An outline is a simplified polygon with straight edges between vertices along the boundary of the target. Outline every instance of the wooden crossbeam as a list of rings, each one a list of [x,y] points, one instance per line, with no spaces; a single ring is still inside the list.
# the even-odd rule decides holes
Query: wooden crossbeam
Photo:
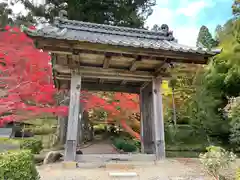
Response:
[[[152,78],[146,77],[145,78],[129,76],[117,76],[109,75],[93,74],[81,73],[81,76],[85,78],[99,78],[107,80],[115,80],[119,81],[123,80],[139,82],[150,82]],[[72,77],[69,75],[58,75],[57,74],[56,79],[63,80],[68,80]]]
[[[103,68],[105,69],[109,68],[110,62],[111,57],[107,56],[104,57]],[[102,84],[103,84],[104,80],[102,79],[100,79],[99,83]]]
[[[86,82],[82,82],[82,90],[93,91],[104,91],[121,92],[130,93],[139,94],[140,90],[140,88],[139,86],[125,85],[124,86],[119,84],[120,85],[112,84],[101,84]],[[62,89],[60,88],[66,89],[65,84],[61,84],[63,85],[59,88]],[[70,80],[65,78],[62,80]]]
[[[132,72],[137,70],[137,65],[140,60],[141,62],[141,56],[137,56],[137,58],[133,61],[129,70]],[[125,81],[124,79],[121,83],[121,85],[123,85],[127,83],[126,79]]]
[[[166,57],[163,62],[155,69],[154,76],[158,76],[160,74],[164,71],[165,72],[164,68],[165,69],[166,69],[166,65],[168,64],[166,64],[168,60]]]
[[[149,80],[153,77],[152,73],[144,71],[136,71],[132,72],[127,70],[117,69],[109,68],[107,69],[95,67],[89,67],[83,66],[79,67],[75,67],[75,69],[72,69],[67,66],[60,65],[56,64],[57,65],[53,65],[53,69],[58,72],[60,73],[69,74],[71,73],[71,70],[75,70],[80,72],[83,76],[88,75],[88,76],[90,75],[94,76],[95,74],[95,78],[100,78],[100,76],[107,76],[103,79],[105,79],[109,76],[116,76],[116,79],[127,78],[129,77],[141,79],[149,79]]]

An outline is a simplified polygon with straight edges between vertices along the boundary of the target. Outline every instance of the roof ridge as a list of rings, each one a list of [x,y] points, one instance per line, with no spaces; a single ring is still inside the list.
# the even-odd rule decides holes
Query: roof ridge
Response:
[[[172,39],[174,39],[171,32],[168,31],[168,26],[166,31],[166,29],[159,31],[145,30],[147,29],[134,28],[117,26],[102,24],[88,22],[72,20],[65,19],[58,17],[56,17],[54,23],[56,26],[67,25],[72,25],[72,26],[76,25],[84,27],[96,28],[106,30],[110,30],[114,31],[123,32],[134,33],[147,35],[154,36],[166,36],[164,37],[172,36]],[[71,27],[74,29],[77,27]]]

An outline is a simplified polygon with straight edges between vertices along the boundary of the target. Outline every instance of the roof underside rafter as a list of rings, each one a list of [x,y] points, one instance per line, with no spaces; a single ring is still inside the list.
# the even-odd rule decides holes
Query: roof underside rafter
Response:
[[[109,91],[117,91],[135,93],[139,93],[140,87],[151,81],[153,77],[159,76],[166,77],[170,77],[169,67],[176,63],[206,64],[209,57],[213,56],[219,52],[210,51],[206,49],[186,46],[178,44],[166,25],[162,25],[162,30],[158,32],[144,30],[90,23],[75,21],[64,19],[56,18],[54,25],[48,25],[36,31],[26,30],[27,34],[36,41],[37,47],[52,53],[52,60],[54,80],[58,88],[69,88],[70,83],[71,71],[75,71],[80,73],[82,77],[82,85],[83,89]]]

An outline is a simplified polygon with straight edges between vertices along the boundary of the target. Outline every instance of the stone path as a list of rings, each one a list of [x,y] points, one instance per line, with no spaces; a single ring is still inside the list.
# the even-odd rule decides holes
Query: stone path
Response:
[[[97,143],[95,143],[85,148],[81,148],[81,150],[83,153],[84,154],[114,154],[118,153],[108,141],[101,141]]]
[[[135,172],[139,175],[136,180],[174,180],[204,180],[209,180],[204,174],[202,168],[198,164],[194,165],[194,166],[182,163],[177,160],[172,159],[168,159],[157,163],[151,162],[143,162],[142,165],[136,164],[134,165],[133,169],[125,169],[120,170],[114,169],[109,168],[110,166],[104,168],[84,169],[83,168],[71,169],[72,170],[62,168],[62,164],[57,164],[46,166],[37,167],[39,172],[42,180],[113,180],[109,176],[109,172],[124,172],[126,171]],[[126,162],[133,164],[137,162]]]

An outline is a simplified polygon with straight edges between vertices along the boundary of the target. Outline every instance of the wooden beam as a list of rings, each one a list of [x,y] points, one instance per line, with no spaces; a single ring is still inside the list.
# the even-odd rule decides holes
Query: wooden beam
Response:
[[[111,57],[107,56],[105,56],[103,66],[104,70],[105,69],[109,68]]]
[[[129,71],[134,72],[132,71],[136,71],[138,62],[141,61],[141,56],[137,56],[137,57],[132,63],[130,67]],[[127,83],[126,79],[125,81],[124,79],[121,83],[121,85],[123,85]]]
[[[162,95],[161,88],[161,79],[159,78],[154,78],[152,82],[152,88],[153,102],[152,100],[153,106],[152,104],[153,110],[153,128],[154,146],[156,157],[157,160],[164,159],[166,155],[165,154],[165,147],[164,128],[163,109]]]
[[[120,81],[124,80],[124,79],[128,81],[145,82],[149,82],[151,81],[151,77],[145,77],[129,76],[123,76],[107,75],[102,75],[99,73],[93,74],[81,73],[81,76],[84,78],[92,78],[96,79],[100,78],[106,80],[115,80]],[[62,80],[70,80],[70,75],[57,75],[55,78],[55,79]]]
[[[155,69],[154,76],[157,77],[160,75],[161,75],[161,73],[165,72],[167,68],[166,66],[168,61],[169,61],[166,57],[163,62]]]
[[[140,87],[136,86],[127,86],[112,84],[104,84],[88,83],[84,83],[82,84],[82,88],[83,90],[96,91],[106,91],[119,92],[123,92],[130,93],[139,94],[140,90]]]
[[[112,55],[116,54],[121,55],[121,56],[125,54],[134,56],[139,55],[140,55],[145,59],[151,59],[154,57],[165,57],[171,59],[173,59],[173,62],[181,62],[188,63],[205,64],[208,62],[208,58],[213,56],[215,54],[205,54],[190,52],[173,51],[160,49],[142,48],[129,47],[117,46],[110,45],[96,44],[85,42],[78,43],[80,42],[78,41],[71,41],[71,47],[74,49],[78,49],[78,50],[87,52],[88,51],[92,53],[95,52],[100,53],[98,52],[107,53],[112,53]],[[56,51],[60,52],[59,51],[63,52],[63,51],[72,53],[71,50],[70,46],[65,42],[69,42],[70,41],[59,40],[48,38],[44,38],[40,37],[38,38],[34,37],[39,43],[39,48],[45,49],[47,51],[52,51],[50,52]],[[55,45],[56,43],[60,45],[56,49]],[[60,47],[62,47],[62,50],[60,50]]]
[[[100,84],[92,82],[86,82],[82,81],[82,87],[81,85],[82,90],[93,91],[104,91],[121,92],[130,93],[139,94],[140,90],[140,84],[139,86],[135,85],[136,86],[130,85],[123,85],[125,86],[118,84],[109,84],[103,83],[105,84]],[[63,86],[65,87],[58,87],[59,89],[64,88],[62,89],[66,89],[69,87]],[[66,84],[65,80],[63,85],[67,85]]]
[[[76,159],[77,138],[78,131],[78,127],[79,119],[78,121],[79,116],[80,102],[81,80],[81,76],[78,75],[74,73],[72,73],[71,79],[70,100],[68,122],[67,134],[67,138],[65,152],[65,156],[64,160],[67,161],[75,161]]]
[[[87,67],[82,66],[80,67],[75,67],[74,70],[79,70],[84,77],[84,74],[99,75],[104,76],[104,75],[124,77],[128,77],[145,78],[151,78],[153,77],[152,73],[144,71],[137,71],[133,72],[126,70],[109,68],[107,69],[96,67]],[[53,65],[53,69],[60,73],[69,74],[70,74],[71,70],[72,69],[67,66],[64,66],[56,64],[57,65]],[[98,78],[97,75],[96,78]]]
[[[130,71],[133,71],[131,72],[136,71],[137,67],[138,61],[134,61],[131,66],[130,69]]]
[[[103,69],[105,69],[109,68],[110,62],[111,57],[110,56],[106,56],[105,54],[103,65]],[[103,84],[104,80],[102,79],[100,79],[99,83],[102,84]]]

